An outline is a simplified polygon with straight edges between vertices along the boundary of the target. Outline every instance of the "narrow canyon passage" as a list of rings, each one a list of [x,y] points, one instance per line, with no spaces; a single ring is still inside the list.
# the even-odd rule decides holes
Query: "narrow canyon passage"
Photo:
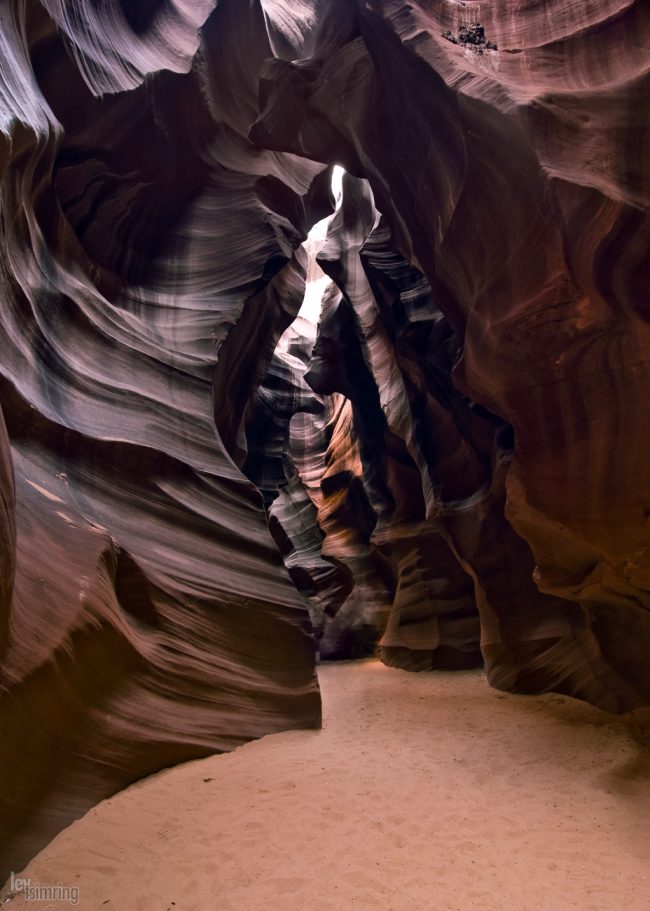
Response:
[[[637,0],[9,0],[0,7],[0,880],[9,882],[14,908],[29,899],[15,877],[82,889],[83,909],[422,908],[647,909],[648,765],[638,713],[650,707],[650,2]]]
[[[362,907],[378,911],[505,911],[585,911],[647,911],[650,888],[650,752],[644,744],[642,715],[615,717],[571,698],[550,695],[526,697],[494,692],[479,671],[409,674],[371,660],[320,665],[324,713],[324,730],[276,733],[225,754],[191,762],[151,777],[97,806],[57,837],[22,873],[36,883],[66,883],[79,889],[78,907],[91,911],[341,911]],[[48,904],[28,902],[18,894],[6,907],[44,911]]]

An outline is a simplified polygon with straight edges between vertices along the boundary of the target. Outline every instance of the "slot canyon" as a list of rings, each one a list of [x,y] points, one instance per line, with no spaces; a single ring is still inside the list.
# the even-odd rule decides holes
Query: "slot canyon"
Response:
[[[153,781],[164,804],[166,782],[205,761],[216,778],[280,735],[299,752],[328,715],[318,682],[336,681],[383,716],[387,745],[412,707],[413,736],[451,737],[441,705],[456,697],[454,731],[478,698],[534,743],[554,712],[636,743],[634,799],[650,813],[650,298],[650,3],[634,0],[7,0],[0,7],[0,537],[0,882],[12,878],[71,824],[147,785],[128,786],[185,762]],[[357,907],[352,894],[337,901],[248,899],[140,904],[89,898],[81,909],[345,909]],[[649,879],[628,899],[565,905],[587,911],[650,908],[650,841],[637,819],[635,848]],[[414,888],[398,902],[374,900],[376,909],[491,910],[486,902],[428,903]],[[561,754],[580,780],[591,742],[587,738]],[[473,741],[468,748],[489,768],[494,752]],[[352,741],[356,719],[352,695],[344,705]],[[12,910],[22,898],[15,888],[4,900]],[[525,779],[526,744],[516,754]]]

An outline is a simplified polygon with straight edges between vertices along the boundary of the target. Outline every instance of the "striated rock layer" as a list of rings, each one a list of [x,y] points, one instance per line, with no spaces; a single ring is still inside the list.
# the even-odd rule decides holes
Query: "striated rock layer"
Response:
[[[189,30],[182,4],[162,6],[154,22],[136,36],[117,3],[94,6],[51,4],[49,11],[13,6],[3,40],[12,41],[1,109],[4,118],[2,296],[0,389],[11,452],[2,426],[2,496],[0,768],[0,868],[14,871],[67,822],[127,783],[169,764],[232,747],[269,732],[320,723],[320,700],[314,670],[314,644],[307,610],[284,568],[265,521],[262,496],[236,467],[237,440],[220,439],[215,429],[214,408],[236,408],[241,387],[232,371],[226,393],[215,370],[224,340],[234,334],[239,368],[254,385],[253,364],[263,376],[278,338],[299,309],[305,284],[305,256],[295,252],[311,224],[330,209],[325,166],[254,148],[245,136],[254,117],[259,67],[272,53],[272,31],[258,6],[244,16],[239,4],[220,4],[197,35],[213,4]],[[242,59],[239,30],[250,48]]]
[[[497,459],[479,484],[481,462],[466,448],[460,476],[431,478],[431,462],[405,425],[401,432],[420,475],[427,518],[435,519],[473,583],[482,620],[481,644],[492,683],[525,690],[553,687],[616,710],[647,703],[650,697],[647,496],[650,486],[644,448],[648,337],[644,315],[648,274],[648,130],[646,96],[650,59],[643,43],[650,29],[650,11],[643,3],[567,4],[479,4],[485,35],[499,50],[462,46],[443,37],[475,22],[477,4],[388,2],[330,5],[310,60],[268,62],[261,83],[262,114],[250,132],[255,142],[325,161],[338,160],[352,173],[367,178],[391,231],[393,247],[428,279],[435,303],[448,319],[461,349],[452,374],[458,390],[513,427],[515,447],[510,466]],[[389,425],[408,422],[405,399],[377,330],[361,315],[369,340],[367,356]]]
[[[264,733],[320,723],[311,616],[324,658],[367,653],[377,641],[384,662],[414,669],[484,663],[493,686],[525,693],[557,689],[617,712],[650,703],[650,606],[648,417],[649,157],[650,9],[643,0],[482,0],[411,0],[275,0],[148,3],[10,0],[0,14],[0,343],[0,655],[0,868],[17,869],[68,821],[125,784],[173,762],[229,748]],[[302,245],[311,226],[332,211],[330,165],[346,167],[342,201],[316,258],[329,279],[317,335],[290,330],[314,267]]]

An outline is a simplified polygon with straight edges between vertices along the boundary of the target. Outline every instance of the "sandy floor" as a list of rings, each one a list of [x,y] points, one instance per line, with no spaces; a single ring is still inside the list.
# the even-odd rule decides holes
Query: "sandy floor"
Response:
[[[637,742],[640,727],[564,697],[523,698],[495,693],[478,672],[409,675],[370,661],[323,666],[320,671],[326,723],[323,732],[294,732],[271,736],[229,754],[187,764],[153,777],[100,805],[63,833],[24,871],[33,883],[77,886],[82,911],[344,911],[364,908],[379,911],[617,911],[650,910],[650,753]],[[28,901],[20,894],[3,906],[9,910],[72,907],[66,902]]]

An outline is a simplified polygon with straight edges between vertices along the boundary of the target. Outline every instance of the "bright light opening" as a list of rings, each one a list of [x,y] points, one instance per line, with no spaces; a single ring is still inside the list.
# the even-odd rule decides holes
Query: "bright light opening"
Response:
[[[316,262],[316,257],[324,245],[329,224],[335,213],[331,215],[318,222],[312,227],[304,244],[309,260],[306,289],[302,305],[298,315],[314,325],[318,323],[320,312],[322,296],[330,280],[322,271]],[[345,170],[337,164],[333,169],[331,183],[331,187],[336,203],[335,212],[340,208],[342,193],[342,178]]]

